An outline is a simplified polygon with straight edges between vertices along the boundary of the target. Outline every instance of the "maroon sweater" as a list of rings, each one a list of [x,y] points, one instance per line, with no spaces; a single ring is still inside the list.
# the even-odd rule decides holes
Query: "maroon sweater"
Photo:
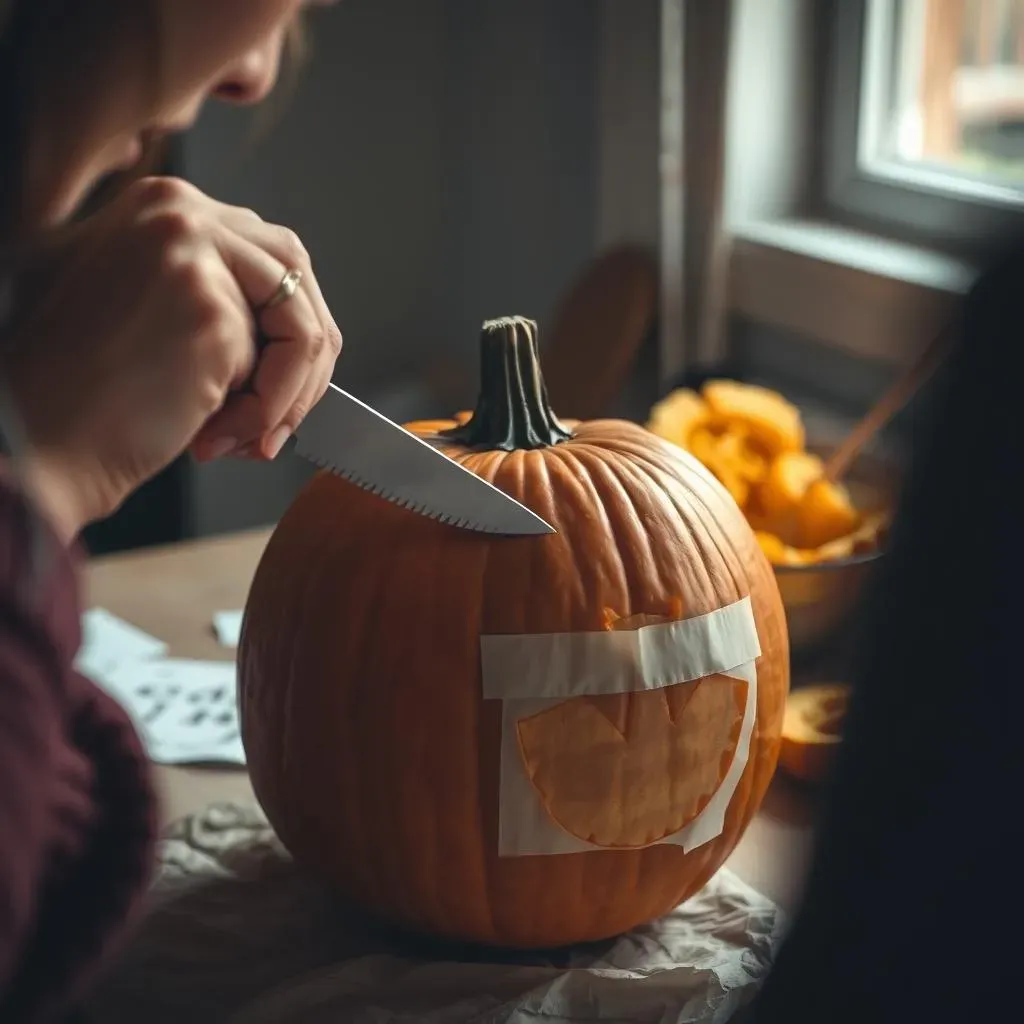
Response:
[[[29,527],[23,500],[0,474],[0,1022],[14,1024],[60,1019],[112,947],[133,914],[149,878],[156,830],[155,804],[146,757],[132,725],[119,706],[71,667],[81,639],[79,598],[73,557],[49,534],[42,576],[33,572]]]

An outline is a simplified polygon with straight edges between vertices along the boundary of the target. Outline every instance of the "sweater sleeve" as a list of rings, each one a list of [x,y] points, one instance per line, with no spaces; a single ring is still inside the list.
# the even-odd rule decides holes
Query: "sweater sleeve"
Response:
[[[32,587],[21,502],[6,481],[0,478],[0,1002],[22,965],[22,950],[33,929],[50,840],[50,796],[56,786],[61,730],[61,655],[45,608],[33,608],[26,598]]]
[[[24,501],[0,475],[0,1020],[14,1024],[49,1020],[73,1000],[122,935],[148,882],[156,831],[156,815],[147,759],[129,719],[114,701],[72,669],[80,638],[80,615],[74,561],[53,536],[48,538],[44,577],[35,575]]]

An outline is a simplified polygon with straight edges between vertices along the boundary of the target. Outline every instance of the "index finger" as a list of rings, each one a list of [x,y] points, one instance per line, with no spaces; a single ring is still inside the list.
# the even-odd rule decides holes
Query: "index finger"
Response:
[[[223,204],[218,204],[224,224],[229,225],[233,231],[273,256],[285,267],[298,269],[303,273],[301,287],[307,294],[316,315],[321,323],[327,348],[323,357],[336,361],[343,346],[342,334],[330,310],[312,266],[309,255],[297,235],[289,229],[268,223],[252,211]]]
[[[224,262],[238,282],[254,312],[261,349],[244,391],[233,394],[224,406],[204,427],[197,439],[200,451],[216,450],[229,439],[237,449],[260,440],[269,458],[271,443],[279,450],[287,435],[272,441],[272,437],[287,416],[296,427],[304,414],[297,415],[296,404],[308,390],[309,379],[315,375],[323,342],[322,326],[305,290],[299,288],[275,305],[267,306],[289,272],[275,257],[241,236],[227,230],[217,234],[216,244]]]

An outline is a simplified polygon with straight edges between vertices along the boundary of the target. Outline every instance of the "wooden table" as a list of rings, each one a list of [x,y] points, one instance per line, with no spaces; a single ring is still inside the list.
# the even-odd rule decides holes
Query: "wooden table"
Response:
[[[87,604],[102,606],[168,643],[174,656],[230,660],[233,654],[219,645],[212,631],[213,612],[243,607],[252,573],[270,533],[264,530],[95,559],[88,565],[85,584]],[[728,864],[743,879],[781,904],[791,908],[805,872],[811,836],[812,805],[808,794],[781,776],[776,779],[761,810]],[[221,801],[250,802],[255,799],[244,769],[167,767],[157,767],[158,783],[164,803],[163,817],[168,822],[212,803]]]

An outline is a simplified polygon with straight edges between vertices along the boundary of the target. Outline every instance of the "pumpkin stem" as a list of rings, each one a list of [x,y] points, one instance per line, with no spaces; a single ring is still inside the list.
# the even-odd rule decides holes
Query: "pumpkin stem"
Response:
[[[468,447],[479,450],[531,450],[552,446],[571,438],[572,433],[559,422],[552,409],[540,368],[536,322],[522,317],[507,317],[484,322],[480,343],[481,362],[480,391],[474,414],[468,422],[441,435]]]

